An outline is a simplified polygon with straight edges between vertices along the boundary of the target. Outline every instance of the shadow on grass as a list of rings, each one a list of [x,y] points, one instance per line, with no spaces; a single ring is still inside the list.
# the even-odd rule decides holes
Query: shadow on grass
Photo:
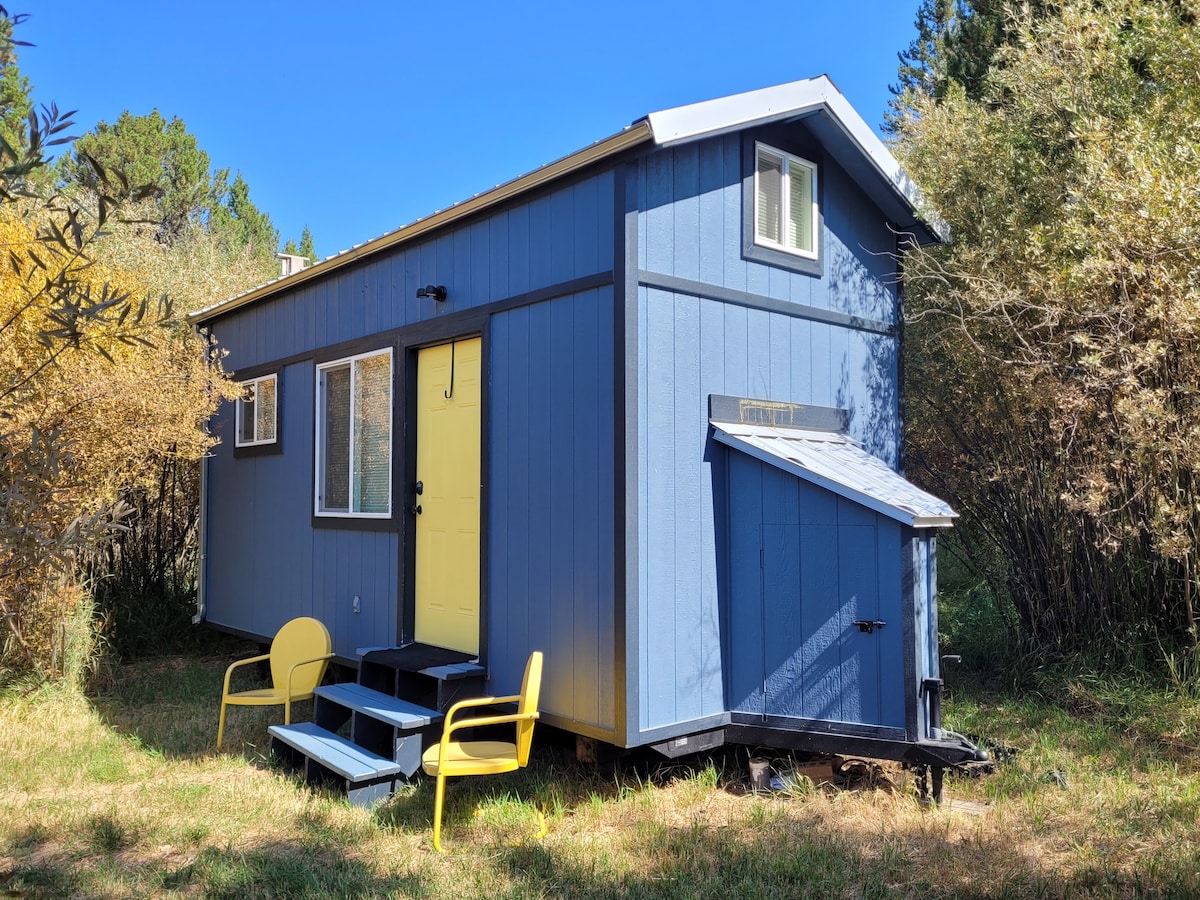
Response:
[[[320,823],[312,823],[311,832],[298,840],[263,843],[251,849],[204,847],[197,852],[163,856],[141,846],[120,840],[121,826],[111,819],[93,821],[77,846],[65,847],[51,843],[44,833],[32,830],[13,838],[0,854],[10,867],[0,870],[0,892],[5,896],[56,898],[74,896],[156,896],[166,892],[217,898],[345,898],[395,896],[421,898],[435,895],[412,873],[381,873],[353,854],[354,842],[345,838],[332,840]]]
[[[529,823],[530,834],[536,829],[534,807],[550,818],[559,818],[586,807],[624,799],[678,782],[699,780],[739,796],[749,792],[745,759],[751,751],[740,747],[726,747],[688,759],[669,761],[647,748],[632,751],[608,762],[595,764],[578,761],[574,756],[573,737],[546,727],[536,732],[529,765],[522,770],[492,776],[448,778],[443,816],[444,834],[474,820],[484,807],[502,805],[524,808],[514,813]],[[431,830],[435,795],[435,779],[418,772],[410,782],[373,810],[380,825],[418,832]]]
[[[229,638],[211,648],[219,651],[216,655],[153,657],[125,662],[109,670],[101,685],[89,695],[96,713],[114,732],[132,737],[141,745],[169,758],[190,759],[214,753],[224,672],[232,662],[259,654],[258,645]],[[267,747],[266,725],[283,720],[281,707],[231,707],[227,717],[225,747],[227,752]],[[252,666],[234,672],[235,691],[269,686],[269,678]],[[303,720],[311,711],[311,700],[292,706],[296,720]]]
[[[753,826],[648,827],[627,836],[618,854],[629,864],[607,867],[590,858],[532,842],[504,850],[500,858],[514,884],[513,896],[557,896],[594,900],[602,898],[915,897],[924,898],[993,898],[997,900],[1072,897],[1195,897],[1200,882],[1179,872],[1164,880],[1120,872],[1100,864],[1069,875],[1044,871],[1038,861],[1014,854],[1011,846],[999,839],[964,850],[943,849],[965,858],[955,867],[961,878],[950,883],[932,880],[921,856],[901,842],[814,832],[782,819]]]

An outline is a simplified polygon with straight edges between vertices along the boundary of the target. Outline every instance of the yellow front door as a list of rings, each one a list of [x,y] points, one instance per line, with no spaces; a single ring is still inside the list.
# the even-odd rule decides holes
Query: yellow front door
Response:
[[[415,639],[422,643],[478,654],[480,627],[481,363],[481,338],[472,338],[421,350],[418,357],[417,476],[423,491],[416,499],[422,511],[416,516]]]

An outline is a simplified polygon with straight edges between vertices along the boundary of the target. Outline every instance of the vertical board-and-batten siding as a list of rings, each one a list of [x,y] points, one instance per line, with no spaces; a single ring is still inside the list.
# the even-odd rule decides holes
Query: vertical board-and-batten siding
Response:
[[[542,715],[612,733],[614,726],[614,508],[613,377],[614,293],[611,286],[501,313],[492,318],[490,544],[488,581],[489,667],[517,675],[515,682],[495,685],[502,692],[519,688],[519,672],[530,649],[546,650],[546,667],[541,704]]]
[[[235,311],[215,321],[213,328],[224,350],[229,351],[225,366],[235,370],[314,351],[324,347],[462,311],[582,277],[612,270],[613,242],[612,171],[608,170],[465,223],[447,231],[369,258],[270,299]],[[430,283],[447,287],[447,300],[415,299],[416,289]]]
[[[215,624],[266,637],[294,615],[315,615],[331,626],[335,652],[353,660],[357,647],[394,642],[398,623],[398,538],[395,532],[312,527],[314,363],[307,357],[329,346],[391,331],[377,345],[392,346],[397,329],[613,269],[613,176],[610,169],[510,205],[420,241],[381,254],[215,320],[212,327],[231,371],[258,369],[280,359],[290,361],[280,372],[282,454],[233,459],[233,404],[225,404],[213,424],[223,435],[210,464],[209,559],[205,617]],[[605,703],[584,697],[564,704],[582,709],[597,722],[611,721],[611,712],[596,710]],[[416,299],[416,288],[430,283],[446,285],[448,300]],[[492,378],[507,378],[506,366],[529,366],[528,360],[489,361]],[[597,332],[574,337],[585,342],[583,358],[599,353]],[[492,666],[500,681],[519,680],[524,658],[512,672]],[[574,668],[566,651],[557,663],[548,653],[547,678],[553,678],[556,664]],[[572,310],[581,302],[612,303],[610,290],[606,301],[592,291],[589,301],[566,297]],[[502,469],[491,463],[492,490],[502,490]],[[550,385],[535,369],[534,394]],[[592,678],[600,690],[611,676],[593,671]],[[605,550],[611,559],[611,501]],[[549,415],[546,408],[531,410],[535,423]],[[584,650],[582,660],[594,658],[604,647]],[[393,485],[393,503],[402,503],[403,490]],[[608,375],[608,415],[611,422],[611,379]],[[360,613],[353,613],[353,597],[360,597]],[[572,349],[559,347],[555,353],[569,356]],[[396,422],[403,422],[403,410],[397,407]],[[611,371],[611,351],[604,360]]]
[[[283,367],[279,374],[281,423],[288,422],[283,453],[235,458],[231,454],[232,415],[220,420],[223,442],[210,462],[210,484],[221,488],[209,491],[208,582],[206,596],[206,619],[247,633],[270,637],[291,617],[310,614],[324,621],[336,637],[335,652],[351,658],[356,647],[380,643],[379,635],[395,633],[397,542],[395,533],[311,529],[312,490],[297,489],[297,458],[304,467],[302,486],[311,482],[314,365],[306,361]],[[353,611],[353,597],[359,597],[359,613]]]
[[[730,520],[740,526],[729,531],[728,664],[730,710],[737,712],[898,729],[905,727],[905,691],[911,680],[897,676],[905,668],[901,525],[888,518],[737,451],[721,449],[729,454]],[[869,634],[859,631],[852,623],[858,619],[888,623]]]
[[[821,160],[824,275],[819,278],[747,260],[743,253],[743,137],[735,134],[654,152],[642,159],[630,188],[638,198],[638,364],[639,595],[641,604],[638,660],[639,728],[644,732],[717,714],[726,709],[722,662],[719,553],[707,404],[712,393],[844,408],[850,412],[850,431],[873,453],[894,464],[898,457],[897,336],[820,320],[805,313],[806,307],[866,319],[887,327],[896,325],[895,238],[878,209],[832,160]],[[767,300],[796,304],[795,315],[775,304],[763,309],[706,295],[704,286],[730,289]],[[694,293],[654,287],[656,274],[698,283]]]

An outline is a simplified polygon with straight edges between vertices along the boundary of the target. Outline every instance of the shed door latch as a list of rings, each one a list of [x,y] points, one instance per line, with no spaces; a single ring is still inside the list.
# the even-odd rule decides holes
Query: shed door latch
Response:
[[[857,627],[860,632],[868,634],[873,633],[875,629],[882,628],[887,622],[879,620],[855,620],[852,624]]]

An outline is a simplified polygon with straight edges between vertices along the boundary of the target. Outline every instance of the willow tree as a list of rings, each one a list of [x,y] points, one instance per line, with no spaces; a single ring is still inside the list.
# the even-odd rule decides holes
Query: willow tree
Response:
[[[54,188],[53,180],[44,178],[50,149],[67,142],[70,120],[53,106],[30,112],[19,141],[0,140],[0,422],[0,676],[16,670],[79,673],[93,630],[88,594],[77,578],[82,557],[127,526],[121,491],[154,477],[163,458],[197,459],[212,441],[201,428],[221,397],[232,393],[217,366],[206,364],[196,338],[169,318],[169,309],[142,273],[106,262],[97,252],[117,219],[118,194],[130,186],[99,166],[93,166],[94,189],[85,203]],[[0,61],[13,58],[12,26],[20,21],[0,7]]]
[[[1031,15],[1016,3],[1007,10],[1013,40],[999,48],[977,95],[951,83],[941,97],[912,95],[895,149],[954,235],[950,244],[911,253],[906,263],[909,356],[907,364],[911,462],[962,511],[977,539],[975,559],[1004,587],[1022,631],[1040,647],[1102,654],[1114,662],[1174,659],[1197,647],[1200,576],[1200,66],[1198,0],[1065,0],[1050,14]]]

